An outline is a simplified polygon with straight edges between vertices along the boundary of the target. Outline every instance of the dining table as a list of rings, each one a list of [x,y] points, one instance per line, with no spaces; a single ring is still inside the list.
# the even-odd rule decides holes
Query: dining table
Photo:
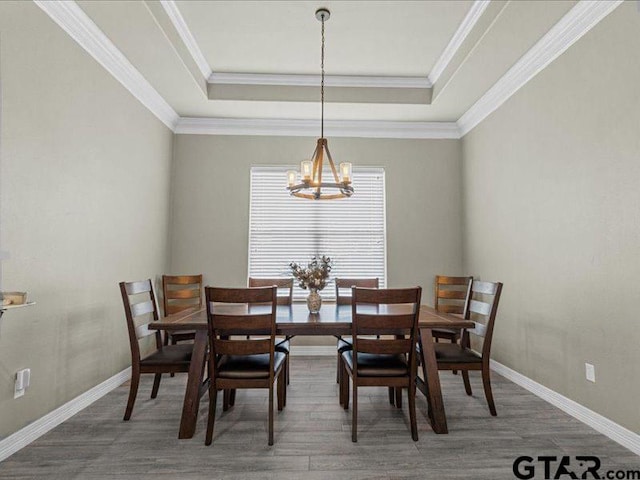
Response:
[[[191,361],[186,386],[179,431],[179,439],[192,438],[195,434],[198,411],[201,397],[208,387],[208,380],[204,378],[204,368],[208,347],[207,312],[205,308],[191,308],[166,316],[149,324],[147,328],[169,331],[195,330],[195,336]],[[417,388],[425,395],[428,406],[428,419],[434,432],[440,434],[448,433],[447,422],[440,384],[432,329],[437,328],[460,329],[473,329],[476,323],[459,316],[440,312],[427,305],[420,305],[418,324],[421,342],[420,355],[423,378],[417,377]],[[305,303],[294,303],[290,305],[278,305],[276,315],[276,334],[287,337],[300,336],[331,336],[340,337],[352,334],[352,306],[327,303],[323,303],[319,312],[312,314]],[[238,305],[238,309],[247,308]]]

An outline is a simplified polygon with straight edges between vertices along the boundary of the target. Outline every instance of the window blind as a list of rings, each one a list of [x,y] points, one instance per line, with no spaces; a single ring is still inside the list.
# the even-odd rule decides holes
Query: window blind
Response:
[[[306,265],[314,255],[327,255],[334,261],[330,282],[322,292],[323,300],[335,300],[335,284],[333,280],[337,277],[353,278],[378,277],[381,289],[386,286],[385,184],[384,170],[380,168],[353,168],[353,185],[355,192],[351,198],[335,200],[315,201],[291,197],[286,189],[286,173],[291,167],[260,166],[251,168],[251,185],[249,239],[249,276],[259,278],[290,276],[288,265],[293,261]],[[309,292],[294,285],[294,300],[304,300]]]

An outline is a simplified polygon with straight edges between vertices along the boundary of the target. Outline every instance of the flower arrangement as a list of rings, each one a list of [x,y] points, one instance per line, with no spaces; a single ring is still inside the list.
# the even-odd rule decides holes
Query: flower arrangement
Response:
[[[291,262],[289,265],[292,275],[297,281],[300,288],[320,291],[326,287],[327,282],[332,266],[332,260],[328,257],[323,255],[322,257],[314,256],[312,260],[308,263],[307,267],[304,267],[295,262]]]

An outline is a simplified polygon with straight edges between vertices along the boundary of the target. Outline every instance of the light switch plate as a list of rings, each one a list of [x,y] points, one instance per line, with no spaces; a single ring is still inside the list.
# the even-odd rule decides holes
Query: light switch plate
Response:
[[[595,369],[594,365],[587,363],[585,363],[585,371],[586,379],[594,383],[596,382],[595,375]]]
[[[26,389],[30,384],[30,369],[24,369],[17,372],[16,375],[14,390],[14,399],[21,397],[25,394]]]

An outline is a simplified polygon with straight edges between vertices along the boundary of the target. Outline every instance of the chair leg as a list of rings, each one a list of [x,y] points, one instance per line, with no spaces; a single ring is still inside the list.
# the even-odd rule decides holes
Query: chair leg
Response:
[[[395,404],[395,395],[394,388],[392,387],[388,387],[388,396],[390,405],[394,406]]]
[[[278,411],[282,411],[284,407],[284,396],[283,392],[286,391],[286,373],[284,367],[278,376],[277,381],[277,407]]]
[[[341,354],[338,350],[337,355],[336,374],[336,381],[339,385],[340,384],[341,366]]]
[[[273,384],[271,384],[269,388],[269,401],[268,424],[268,446],[272,446],[274,442],[274,413],[273,409],[274,405],[273,390]]]
[[[151,398],[154,399],[158,396],[157,395],[159,388],[160,383],[162,374],[160,373],[156,373],[154,377],[154,381],[151,394]]]
[[[413,441],[418,441],[418,435],[416,415],[416,407],[415,402],[416,398],[416,389],[415,378],[410,383],[408,390],[408,404],[410,420],[411,428],[411,433]]]
[[[343,403],[343,386],[342,379],[340,378],[342,373],[341,366],[337,374],[338,382],[338,395],[339,403],[342,407]]]
[[[130,390],[127,404],[124,417],[124,421],[128,421],[130,419],[135,402],[137,394],[139,384],[140,376],[140,372],[133,368],[130,386]]]
[[[285,370],[286,368],[286,385],[289,385],[290,383],[290,354],[287,354],[286,357]]]
[[[395,405],[398,409],[402,408],[402,388],[400,387],[396,387],[395,390]]]
[[[215,387],[215,383],[212,379],[209,389],[209,409],[207,423],[206,437],[205,441],[205,445],[211,445],[213,436],[215,417],[216,412],[217,392],[217,388]]]
[[[352,442],[357,442],[357,399],[358,401],[357,394],[357,386],[354,380],[353,384],[353,388],[352,411]]]
[[[236,391],[236,389],[231,389],[229,395],[229,406],[231,407],[235,405]]]
[[[349,410],[350,392],[350,383],[351,379],[348,373],[347,373],[345,365],[343,361],[343,369],[341,375],[342,375],[343,389],[343,406],[344,410]]]
[[[451,343],[453,344],[457,344],[457,336],[456,338],[455,336],[451,338]],[[458,371],[454,369],[452,372],[455,375],[457,375]]]
[[[226,389],[224,390],[223,391],[223,412],[225,412],[229,410],[230,406],[229,404],[230,390]]]
[[[492,416],[497,416],[497,414],[493,397],[492,392],[490,380],[490,371],[488,367],[482,369],[482,377],[484,390],[490,412]]]
[[[462,370],[461,372],[464,384],[465,391],[467,395],[471,396],[472,392],[469,379],[469,372],[466,370]]]
[[[172,336],[171,339],[171,343],[172,345],[176,345],[177,344],[177,340],[176,338]],[[175,373],[171,372],[173,373],[170,373],[170,377],[175,377]]]

